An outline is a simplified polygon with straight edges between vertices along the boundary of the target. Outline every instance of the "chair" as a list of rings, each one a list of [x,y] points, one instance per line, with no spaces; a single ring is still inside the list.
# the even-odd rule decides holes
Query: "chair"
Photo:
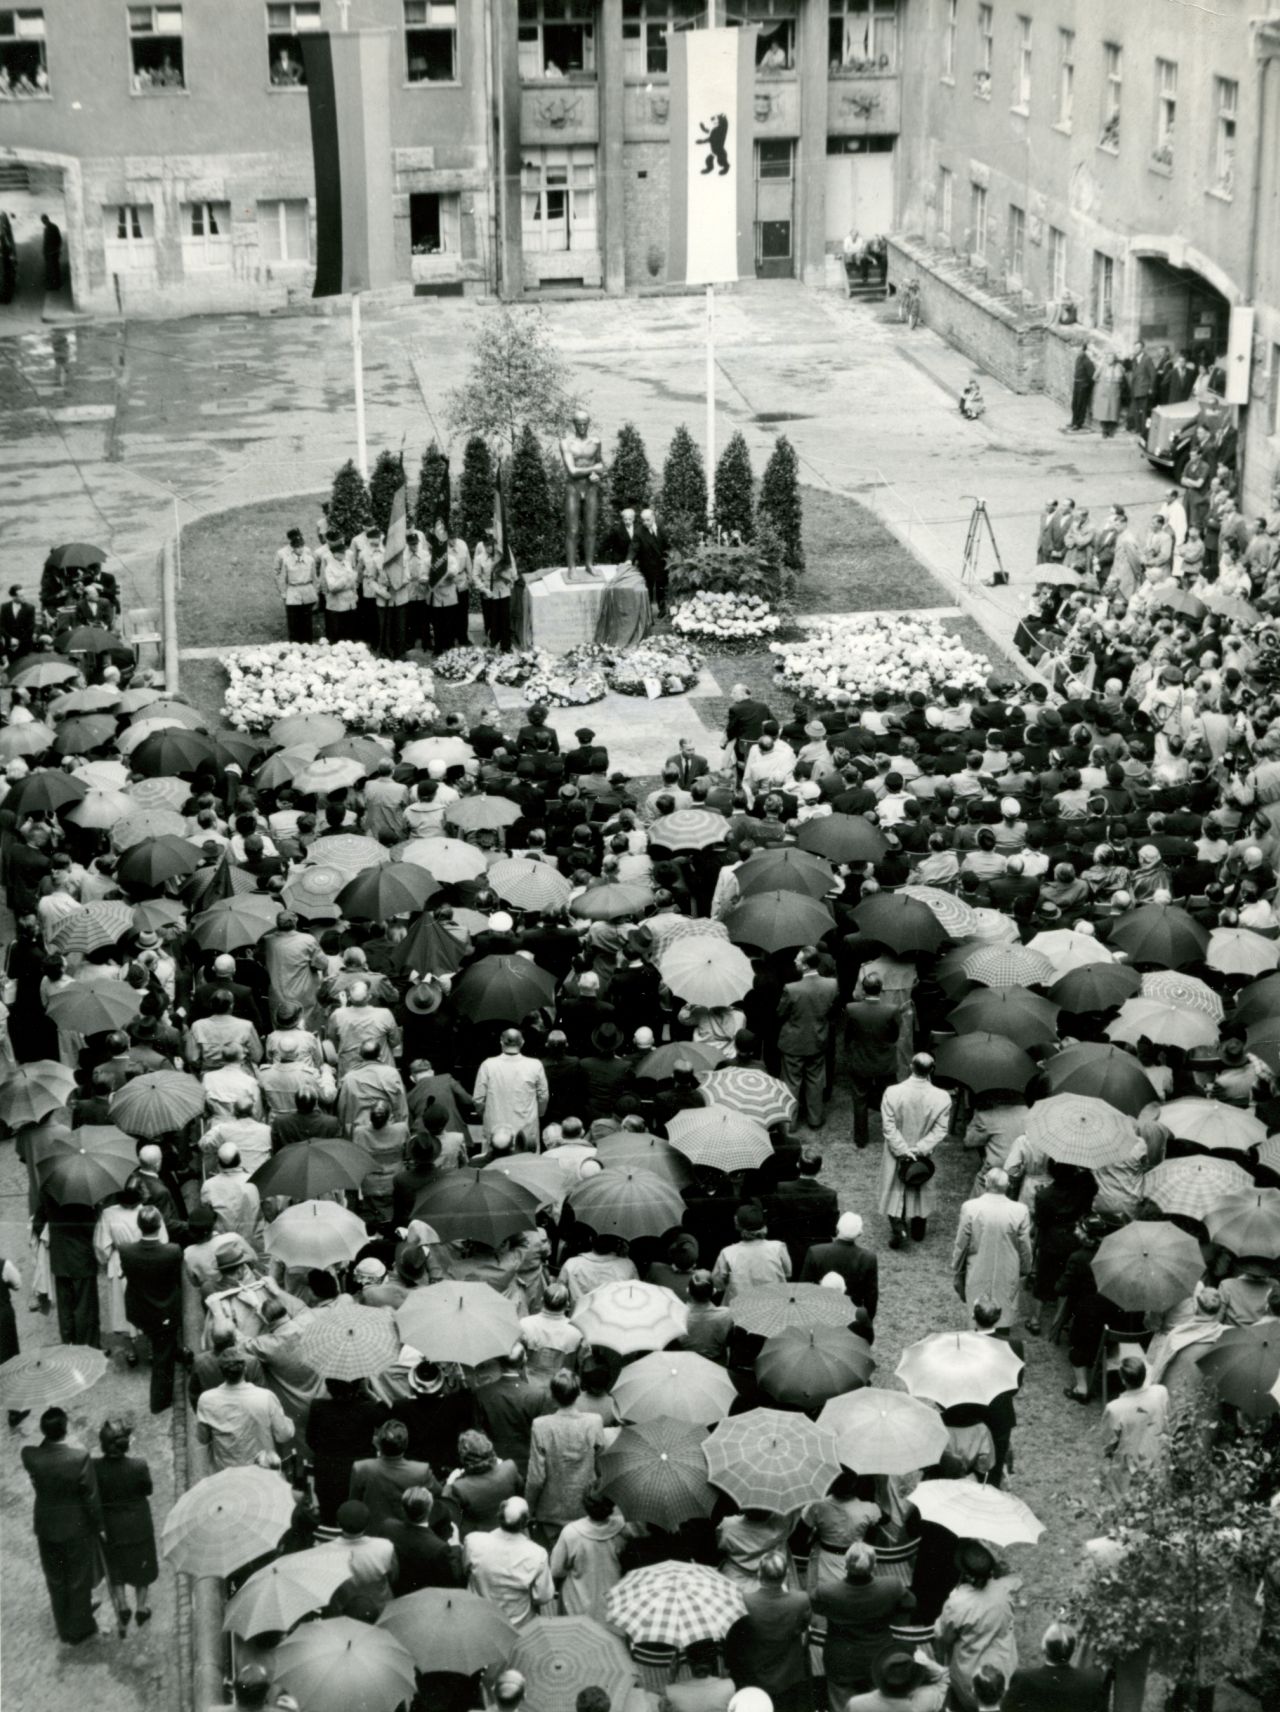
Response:
[[[122,640],[133,649],[135,663],[142,665],[141,651],[145,646],[154,649],[157,664],[161,660],[163,641],[157,609],[149,607],[127,609],[122,615],[121,624]]]
[[[674,1646],[653,1642],[632,1641],[630,1645],[631,1658],[637,1669],[641,1686],[649,1693],[662,1697],[668,1684],[675,1676],[681,1660],[680,1650]]]
[[[1135,1334],[1106,1329],[1100,1342],[1097,1359],[1091,1381],[1091,1392],[1099,1397],[1104,1404],[1110,1400],[1112,1393],[1111,1380],[1118,1375],[1121,1362],[1128,1358],[1144,1359],[1152,1333]]]
[[[908,1590],[912,1585],[920,1542],[918,1536],[891,1544],[876,1544],[876,1578],[896,1581]]]

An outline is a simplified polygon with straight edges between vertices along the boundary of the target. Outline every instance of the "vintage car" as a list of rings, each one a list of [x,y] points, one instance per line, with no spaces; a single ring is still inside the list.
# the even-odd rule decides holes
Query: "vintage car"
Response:
[[[1194,430],[1202,425],[1212,431],[1221,426],[1228,413],[1228,407],[1215,397],[1207,400],[1190,399],[1179,403],[1159,405],[1149,415],[1145,435],[1138,437],[1144,454],[1152,465],[1171,470],[1179,480],[1189,452]]]

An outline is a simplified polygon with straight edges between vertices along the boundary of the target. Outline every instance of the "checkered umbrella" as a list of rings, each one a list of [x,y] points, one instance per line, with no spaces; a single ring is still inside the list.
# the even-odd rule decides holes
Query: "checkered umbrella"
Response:
[[[108,1364],[108,1357],[97,1348],[68,1344],[33,1348],[14,1356],[0,1366],[0,1395],[10,1411],[41,1409],[66,1402],[86,1391],[101,1378]]]
[[[626,1366],[613,1390],[614,1401],[622,1417],[629,1422],[675,1421],[702,1426],[724,1419],[736,1400],[737,1390],[723,1367],[692,1351],[661,1350]]]
[[[110,1101],[110,1119],[130,1136],[149,1138],[181,1130],[204,1112],[205,1098],[203,1086],[196,1077],[176,1071],[154,1071],[134,1078],[114,1092]]]
[[[828,1400],[818,1417],[818,1425],[835,1433],[842,1462],[860,1474],[906,1474],[936,1464],[949,1443],[947,1429],[936,1409],[908,1394],[874,1387],[866,1387]]]
[[[1140,996],[1196,1012],[1220,1022],[1225,1014],[1221,997],[1203,981],[1179,972],[1161,970],[1144,973],[1141,977]]]
[[[741,1589],[716,1571],[698,1563],[667,1561],[639,1569],[623,1577],[607,1596],[606,1611],[609,1622],[634,1642],[684,1649],[700,1641],[719,1641],[747,1611]]]
[[[1178,1004],[1159,999],[1138,996],[1124,1002],[1117,1017],[1107,1025],[1105,1033],[1112,1039],[1133,1044],[1144,1038],[1158,1044],[1190,1049],[1217,1044],[1218,1026],[1214,1019],[1198,1010],[1187,1009]]]
[[[826,1288],[818,1284],[791,1283],[759,1286],[744,1291],[733,1301],[733,1318],[736,1325],[748,1332],[765,1337],[775,1335],[790,1327],[806,1328],[822,1325],[847,1326],[852,1318],[852,1308],[845,1292]]]
[[[126,903],[103,899],[84,906],[58,923],[54,933],[54,940],[58,950],[64,954],[89,952],[115,943],[133,930],[133,912]]]
[[[186,820],[177,811],[169,807],[139,808],[135,809],[114,824],[111,834],[113,846],[118,851],[126,851],[149,839],[165,836],[182,838],[186,832]]]
[[[1209,967],[1221,973],[1254,977],[1273,971],[1280,965],[1280,942],[1266,938],[1251,928],[1222,927],[1212,930],[1205,959]]]
[[[537,910],[560,909],[567,907],[572,895],[571,883],[556,869],[544,862],[515,857],[493,863],[486,876],[488,884],[503,901],[520,910]]]
[[[578,1221],[596,1231],[616,1235],[630,1240],[645,1236],[659,1237],[681,1224],[685,1208],[680,1191],[658,1175],[641,1167],[618,1166],[606,1169],[580,1182],[570,1190],[567,1199]]]
[[[369,1234],[363,1221],[354,1212],[333,1201],[311,1199],[298,1202],[284,1209],[266,1228],[266,1249],[271,1256],[291,1268],[325,1268],[351,1261],[368,1240]],[[326,1310],[323,1317],[327,1322],[333,1310]],[[342,1303],[351,1300],[343,1296]]]
[[[978,919],[973,908],[948,892],[926,885],[906,885],[901,888],[901,894],[927,905],[950,940],[961,941],[975,934],[978,926]]]
[[[1100,1294],[1124,1310],[1166,1311],[1189,1296],[1204,1269],[1204,1258],[1194,1237],[1165,1220],[1136,1220],[1103,1239],[1090,1264]]]
[[[622,1355],[662,1349],[687,1330],[687,1308],[674,1293],[661,1286],[629,1281],[619,1281],[601,1285],[589,1293],[578,1306],[572,1318],[588,1343],[602,1345]]]
[[[391,1308],[361,1306],[345,1294],[331,1307],[314,1313],[299,1342],[299,1354],[321,1377],[351,1381],[372,1377],[396,1363],[402,1345]]]
[[[537,1617],[522,1628],[508,1664],[520,1672],[526,1680],[529,1705],[541,1712],[575,1712],[579,1692],[588,1686],[605,1690],[611,1706],[624,1706],[637,1682],[637,1671],[621,1638],[588,1616]]]
[[[268,1632],[286,1633],[304,1617],[323,1608],[343,1581],[351,1577],[350,1555],[343,1551],[323,1546],[286,1555],[271,1562],[248,1579],[228,1604],[222,1630],[247,1638]]]
[[[1057,976],[1052,960],[1040,953],[1018,945],[993,945],[972,954],[964,963],[964,971],[971,980],[988,987],[1020,987],[1049,985]]]
[[[1224,1200],[1236,1194],[1250,1192],[1254,1187],[1254,1181],[1247,1171],[1225,1159],[1195,1156],[1166,1161],[1147,1172],[1143,1181],[1143,1194],[1165,1212],[1201,1220]],[[1280,1146],[1276,1161],[1280,1165]]]
[[[701,1110],[687,1109],[677,1113],[667,1121],[668,1134],[672,1145],[693,1163],[729,1172],[756,1168],[772,1155],[772,1149],[767,1129],[755,1120],[728,1108],[714,1105]]]
[[[982,1540],[1000,1546],[1022,1543],[1035,1544],[1043,1532],[1043,1526],[1024,1502],[1012,1495],[992,1486],[982,1486],[971,1480],[925,1480],[915,1487],[910,1497],[924,1519],[935,1523],[961,1538]]]
[[[389,1631],[345,1616],[303,1623],[276,1648],[272,1665],[275,1685],[291,1694],[307,1712],[392,1712],[411,1701],[417,1689],[412,1655]]]
[[[224,1469],[199,1481],[179,1498],[162,1525],[162,1553],[176,1571],[199,1576],[224,1576],[276,1548],[291,1519],[295,1500],[289,1483],[278,1472],[253,1466]]]
[[[1058,1094],[1037,1102],[1028,1116],[1026,1131],[1028,1141],[1062,1163],[1080,1166],[1089,1169],[1118,1163],[1130,1156],[1137,1136],[1132,1121],[1103,1100],[1081,1095]]]
[[[701,850],[725,841],[729,833],[728,823],[723,815],[704,809],[688,808],[675,811],[654,821],[649,830],[649,843],[670,851]]]
[[[692,1004],[713,1007],[730,1006],[750,991],[754,980],[754,972],[750,959],[735,945],[711,937],[684,938],[664,951],[658,967],[661,979],[672,993]]]
[[[717,1498],[709,1483],[703,1448],[707,1426],[660,1417],[624,1426],[600,1462],[602,1484],[630,1523],[652,1523],[671,1532],[693,1517],[710,1515]]]
[[[787,1512],[825,1495],[841,1469],[835,1434],[814,1425],[804,1415],[759,1407],[719,1423],[703,1445],[710,1480],[742,1507]]]
[[[458,884],[477,878],[484,873],[488,864],[485,853],[459,839],[444,837],[414,839],[397,849],[396,859],[426,868],[441,884]]]
[[[1236,1255],[1269,1259],[1280,1258],[1280,1189],[1256,1189],[1251,1192],[1228,1197],[1209,1213],[1206,1223],[1211,1239]]]
[[[798,1101],[783,1082],[761,1070],[732,1065],[705,1073],[699,1078],[706,1098],[711,1104],[728,1108],[752,1119],[766,1128],[794,1120],[798,1110]]]
[[[42,1121],[67,1103],[75,1088],[75,1078],[72,1071],[57,1061],[42,1059],[18,1065],[0,1081],[0,1119],[11,1131]]]
[[[1196,1143],[1213,1151],[1244,1152],[1263,1143],[1267,1134],[1267,1126],[1249,1111],[1213,1099],[1188,1097],[1163,1104],[1158,1117],[1175,1138]]]
[[[427,1588],[391,1601],[379,1617],[378,1627],[390,1631],[409,1651],[418,1670],[425,1672],[471,1676],[491,1666],[507,1664],[517,1641],[517,1631],[491,1601],[461,1589]]]
[[[1092,933],[1076,932],[1066,928],[1037,933],[1028,943],[1027,949],[1047,957],[1054,966],[1056,977],[1060,978],[1076,969],[1097,964],[1109,964],[1114,961],[1111,953]]]
[[[723,921],[708,917],[689,917],[672,914],[667,914],[647,919],[644,925],[653,937],[656,955],[676,940],[687,937],[709,937],[725,940],[729,938],[728,930]]]

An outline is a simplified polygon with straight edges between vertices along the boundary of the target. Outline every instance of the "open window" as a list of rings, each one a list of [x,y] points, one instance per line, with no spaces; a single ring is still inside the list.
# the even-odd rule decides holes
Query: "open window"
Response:
[[[897,69],[898,0],[829,0],[828,59],[830,72],[862,75],[891,72]],[[952,20],[943,44],[952,57],[944,74],[954,75],[954,24]]]
[[[147,5],[128,6],[128,21],[131,57],[131,87],[134,94],[167,93],[186,89],[182,7]]]
[[[0,9],[0,99],[18,99],[48,96],[50,92],[47,69],[44,13],[37,9]]]
[[[270,82],[273,88],[305,87],[306,79],[302,39],[305,34],[319,31],[321,27],[321,8],[319,0],[297,0],[297,3],[267,4],[268,53]]]
[[[704,26],[709,12],[704,0],[623,0],[623,48],[625,77],[638,80],[651,76],[666,77],[669,70],[669,33]]]
[[[572,77],[594,77],[596,69],[595,52],[594,8],[590,0],[518,0],[518,64],[521,78],[526,81],[554,81]]]
[[[407,79],[411,84],[457,81],[457,0],[404,0]]]
[[[460,255],[460,198],[457,193],[410,193],[409,202],[411,251],[414,256]]]

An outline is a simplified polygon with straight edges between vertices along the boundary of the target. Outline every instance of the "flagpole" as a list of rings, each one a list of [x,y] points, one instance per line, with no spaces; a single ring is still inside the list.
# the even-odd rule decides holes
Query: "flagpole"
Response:
[[[357,452],[356,461],[361,477],[367,481],[368,477],[363,369],[360,295],[358,291],[351,294],[351,331],[354,384]]]
[[[716,447],[715,426],[715,305],[713,284],[706,287],[706,400],[705,455],[708,504],[708,523],[714,527],[715,511]]]

